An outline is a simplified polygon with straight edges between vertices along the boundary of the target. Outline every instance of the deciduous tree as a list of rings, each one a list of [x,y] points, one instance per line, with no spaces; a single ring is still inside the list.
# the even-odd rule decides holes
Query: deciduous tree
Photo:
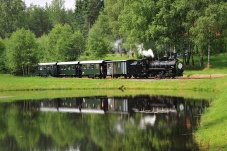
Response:
[[[0,33],[0,37],[4,38],[6,37],[10,37],[13,32],[18,28],[20,28],[22,24],[21,20],[23,17],[23,12],[25,9],[25,3],[21,0],[0,0]]]
[[[85,53],[86,54],[91,58],[96,59],[102,59],[108,52],[110,44],[107,42],[103,33],[102,29],[94,25],[92,29],[90,31],[88,36],[87,45],[87,49]]]
[[[33,34],[30,30],[26,30],[22,28],[23,29],[19,29],[15,32],[12,35],[9,39],[7,43],[6,55],[7,59],[6,65],[8,66],[9,70],[11,73],[20,74],[26,75],[29,74],[33,67],[37,65],[37,55],[36,50],[37,46],[34,33]]]

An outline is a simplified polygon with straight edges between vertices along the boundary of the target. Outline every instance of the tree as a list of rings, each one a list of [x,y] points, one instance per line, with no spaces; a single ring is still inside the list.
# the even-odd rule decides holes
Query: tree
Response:
[[[89,56],[89,58],[98,59],[102,59],[109,51],[109,44],[105,39],[105,37],[101,28],[100,28],[95,25],[94,25],[92,29],[90,31],[88,36],[87,45],[87,49],[85,53],[85,54]]]
[[[0,37],[0,73],[5,73],[6,72],[5,61],[5,44],[4,44],[2,39]]]
[[[48,11],[50,16],[49,16],[52,22],[53,26],[57,24],[65,24],[66,22],[65,17],[66,19],[66,11],[64,6],[65,2],[64,0],[52,0],[51,5],[48,7],[46,7],[47,11]]]
[[[58,24],[54,26],[54,27],[50,32],[48,35],[47,42],[46,50],[43,57],[44,57],[46,61],[69,61],[76,60],[79,54],[83,52],[85,45],[84,39],[82,35],[79,31],[76,31],[74,34],[71,27],[67,24],[63,25]]]
[[[213,4],[211,3],[205,10],[205,11],[204,15],[200,16],[196,21],[196,22],[195,26],[191,28],[191,31],[193,35],[193,41],[197,47],[200,54],[202,56],[207,52],[208,57],[207,66],[208,68],[211,67],[210,56],[211,51],[213,50],[213,53],[218,37],[219,39],[220,34],[224,34],[220,32],[222,32],[222,28],[227,24],[223,22],[224,17],[227,13],[227,5],[224,3],[218,3],[220,4],[215,3]]]
[[[32,5],[28,8],[27,9],[26,13],[27,17],[27,28],[31,30],[31,31],[35,33],[36,37],[40,37],[44,34],[48,34],[52,27],[52,23],[50,19],[49,13],[48,13],[47,9],[43,8],[44,7],[34,6]]]
[[[7,61],[6,65],[8,66],[10,72],[15,74],[19,74],[28,75],[32,69],[32,68],[36,66],[37,62],[37,54],[36,50],[37,46],[34,33],[33,34],[30,30],[26,30],[23,28],[21,29],[19,29],[15,32],[12,35],[9,39],[7,43],[6,54]]]
[[[90,29],[91,29],[93,25],[96,21],[99,15],[99,12],[103,9],[104,5],[104,1],[102,0],[76,0],[75,14],[75,18],[76,22],[80,25],[80,28],[84,35],[87,35]]]
[[[136,1],[132,1],[134,2],[128,3],[126,4],[123,11],[122,12],[119,17],[120,22],[118,23],[121,23],[120,28],[120,33],[125,40],[126,41],[132,44],[144,42],[144,38],[146,29],[146,17],[147,16],[143,15],[143,6],[142,2]]]
[[[0,0],[0,33],[0,37],[10,37],[10,36],[16,29],[22,27],[19,25],[23,24],[21,22],[23,12],[25,9],[25,3],[21,0]]]

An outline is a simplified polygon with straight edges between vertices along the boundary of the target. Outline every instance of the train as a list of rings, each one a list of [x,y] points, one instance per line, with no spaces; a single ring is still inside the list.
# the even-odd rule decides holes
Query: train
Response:
[[[158,60],[150,57],[143,57],[145,58],[134,60],[136,59],[122,60],[95,60],[79,61],[57,62],[38,63],[38,69],[36,73],[37,76],[41,76],[66,77],[76,77],[80,78],[84,77],[105,79],[106,77],[117,78],[121,77],[128,78],[173,78],[183,76],[183,64],[176,58],[172,57],[164,57]]]

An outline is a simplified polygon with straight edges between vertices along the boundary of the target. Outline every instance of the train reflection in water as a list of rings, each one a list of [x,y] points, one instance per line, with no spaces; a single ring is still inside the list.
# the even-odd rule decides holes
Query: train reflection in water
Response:
[[[201,112],[204,108],[209,106],[208,102],[203,100],[198,101],[196,100],[192,101],[188,101],[182,97],[177,97],[155,96],[150,96],[145,96],[127,97],[102,97],[104,96],[96,97],[89,97],[67,98],[59,98],[51,100],[45,100],[41,102],[40,110],[43,111],[70,112],[68,113],[93,113],[102,114],[113,113],[130,114],[138,112],[141,113],[177,113],[188,110],[193,110],[197,112]]]
[[[198,99],[187,99],[180,97],[174,97],[142,95],[140,96],[112,97],[103,97],[105,96],[93,97],[66,98],[33,100],[26,100],[2,103],[0,104],[2,116],[0,126],[4,133],[0,139],[0,150],[15,150],[19,151],[30,150],[89,150],[95,151],[106,150],[178,150],[190,151],[192,150],[200,150],[194,140],[193,134],[197,128],[202,113],[205,108],[209,106],[209,101]]]

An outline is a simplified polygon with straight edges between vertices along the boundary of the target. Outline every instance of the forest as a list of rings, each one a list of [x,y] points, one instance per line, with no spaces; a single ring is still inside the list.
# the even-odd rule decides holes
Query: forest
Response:
[[[46,62],[69,61],[95,59],[102,59],[109,54],[117,54],[130,56],[134,53],[136,57],[140,57],[137,50],[138,45],[142,45],[144,50],[151,48],[158,59],[164,55],[181,54],[185,65],[194,65],[194,56],[198,56],[201,68],[202,66],[211,67],[210,55],[226,52],[227,42],[227,2],[224,0],[130,0],[75,0],[75,10],[64,8],[64,0],[52,0],[51,4],[44,7],[34,5],[26,6],[23,0],[0,0],[0,73],[9,73],[17,75],[31,75],[36,69],[38,62]],[[208,58],[207,65],[202,64],[204,56]]]

